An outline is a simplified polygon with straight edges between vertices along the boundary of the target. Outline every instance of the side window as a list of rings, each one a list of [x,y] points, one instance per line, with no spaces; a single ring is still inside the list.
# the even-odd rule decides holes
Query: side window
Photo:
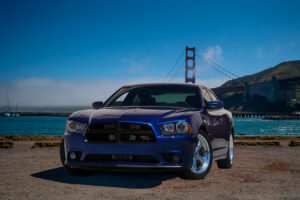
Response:
[[[218,101],[218,99],[213,92],[209,91],[210,99],[211,97],[212,101]]]
[[[140,103],[141,101],[139,96],[137,95],[135,95],[132,101],[131,105],[134,106],[140,105]]]
[[[205,88],[201,88],[201,91],[204,103],[204,106],[207,106],[208,102],[212,100],[211,99],[206,89]]]
[[[113,102],[112,102],[110,106],[122,106],[123,103],[127,96],[128,96],[129,92],[127,92],[125,93],[120,96]]]

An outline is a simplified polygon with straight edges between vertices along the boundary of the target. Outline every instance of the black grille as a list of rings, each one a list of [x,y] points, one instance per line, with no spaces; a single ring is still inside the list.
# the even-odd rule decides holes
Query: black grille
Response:
[[[154,143],[156,140],[156,138],[151,126],[150,126],[146,124],[132,123],[128,123],[120,122],[122,123],[114,122],[112,123],[99,123],[91,124],[88,129],[86,135],[86,140],[89,142],[112,143]]]
[[[113,161],[134,162],[154,163],[158,163],[157,159],[151,156],[145,155],[136,155],[118,154],[90,154],[85,157],[85,161],[95,161],[99,162],[104,161],[108,162]]]

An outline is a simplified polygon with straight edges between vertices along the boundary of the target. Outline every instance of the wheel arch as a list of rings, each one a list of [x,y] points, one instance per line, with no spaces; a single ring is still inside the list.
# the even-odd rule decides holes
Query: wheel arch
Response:
[[[206,133],[207,133],[207,129],[205,125],[203,123],[199,128],[199,132],[201,130],[205,132]]]
[[[211,134],[210,134],[208,129],[206,125],[205,124],[201,124],[198,130],[198,132],[202,131],[206,132],[205,133],[208,137],[211,142],[213,138]]]

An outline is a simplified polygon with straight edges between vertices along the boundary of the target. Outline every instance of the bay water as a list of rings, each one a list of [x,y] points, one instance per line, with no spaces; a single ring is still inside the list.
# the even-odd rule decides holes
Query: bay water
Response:
[[[0,135],[63,135],[64,133],[67,117],[45,116],[21,116],[19,117],[0,117]],[[260,118],[241,118],[237,117],[235,120],[235,134],[256,135],[300,135],[300,120],[264,120]]]

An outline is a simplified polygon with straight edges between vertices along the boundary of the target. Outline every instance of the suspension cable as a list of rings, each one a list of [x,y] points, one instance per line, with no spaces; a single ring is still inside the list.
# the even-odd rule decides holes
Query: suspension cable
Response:
[[[234,78],[231,76],[223,72],[214,66],[209,63],[207,63],[208,65],[220,73],[228,78],[233,80]],[[201,59],[199,55],[197,53],[196,56],[200,59]]]
[[[182,67],[185,63],[185,61],[180,65],[179,65],[177,69],[175,74],[168,80],[168,82],[174,78],[178,73]]]
[[[214,61],[213,60],[208,58],[209,61],[214,64],[218,67],[230,74],[236,78],[238,78],[240,77],[236,75],[231,72],[225,68],[218,64]],[[197,50],[204,58],[205,56],[205,54],[201,51],[198,49]]]
[[[185,51],[185,50],[184,48],[180,55],[177,59],[175,63],[171,69],[167,74],[162,81],[164,82],[171,73],[175,68],[175,67],[178,63],[180,59],[183,55]]]

